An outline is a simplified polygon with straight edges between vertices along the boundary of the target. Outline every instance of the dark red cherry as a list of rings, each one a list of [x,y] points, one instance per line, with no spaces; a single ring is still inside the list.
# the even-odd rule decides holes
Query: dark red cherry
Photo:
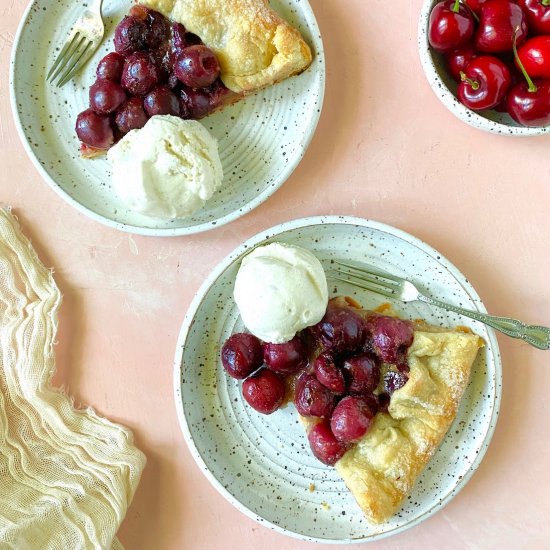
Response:
[[[124,64],[124,57],[120,54],[116,52],[111,52],[104,56],[98,64],[96,71],[97,78],[111,80],[120,83]]]
[[[328,421],[322,421],[312,427],[308,434],[308,440],[314,456],[326,465],[333,465],[345,454],[347,447],[342,443],[338,441],[332,432]]]
[[[509,92],[507,98],[507,108],[508,112],[513,119],[521,125],[533,127],[540,127],[550,125],[550,79],[534,79],[532,82],[533,86],[527,82],[521,82],[512,87]]]
[[[184,87],[180,93],[180,113],[183,118],[189,118],[197,120],[205,116],[212,111],[211,98],[210,94],[205,89],[195,89]]]
[[[376,389],[380,381],[380,367],[376,358],[368,354],[351,357],[344,361],[343,366],[344,373],[347,380],[347,389],[350,394],[357,395],[370,394]]]
[[[122,87],[117,83],[111,80],[98,80],[89,88],[89,100],[91,108],[98,114],[109,114],[115,111],[125,103],[126,99],[126,94]]]
[[[126,89],[131,95],[143,96],[155,87],[159,81],[160,77],[160,72],[153,58],[149,53],[143,52],[135,52],[128,56],[124,65],[121,81],[122,87]]]
[[[363,319],[349,308],[334,307],[328,309],[324,317],[316,326],[312,328],[312,334],[316,335],[323,347],[336,353],[341,352],[352,352],[361,347],[364,343],[366,334],[365,333]]]
[[[373,410],[367,401],[361,397],[347,396],[342,399],[336,406],[333,412],[330,423],[331,430],[337,440],[347,444],[354,442],[361,438],[371,427],[377,409]]]
[[[156,88],[144,97],[144,106],[145,110],[150,117],[156,115],[169,115],[178,116],[180,111],[179,101],[176,95],[166,86],[162,86]]]
[[[263,351],[261,342],[256,337],[251,334],[245,333],[236,333],[229,337],[222,346],[221,355],[222,365],[230,376],[239,379],[244,379],[263,365]]]
[[[146,123],[148,119],[143,106],[143,99],[136,97],[132,97],[116,112],[115,122],[119,130],[124,134],[128,133],[129,131],[142,128]]]
[[[506,64],[494,56],[483,55],[473,59],[461,74],[461,82],[458,87],[457,95],[460,101],[469,108],[473,110],[482,110],[491,109],[500,104],[504,99],[510,87],[512,79],[510,72]]]
[[[527,37],[528,30],[525,16],[520,6],[509,0],[489,0],[481,6],[479,18],[480,22],[475,37],[475,44],[478,51],[485,53],[496,53],[505,52],[511,50],[514,36],[517,36],[517,45],[519,46]]]
[[[475,26],[473,14],[470,9],[462,4],[457,0],[445,0],[435,5],[430,14],[428,30],[428,37],[430,45],[438,52],[445,53],[457,49],[469,41],[473,35]]]
[[[518,0],[518,4],[522,8],[527,20],[528,26],[531,34],[540,34],[545,35],[550,34],[550,2],[547,0]]]
[[[124,17],[115,29],[114,40],[114,44],[116,52],[125,55],[143,49],[146,45],[146,41],[147,27],[145,22],[133,16],[129,15]]]
[[[464,72],[471,61],[477,57],[477,53],[472,43],[470,42],[447,54],[445,56],[447,67],[451,75],[457,82],[461,82],[461,72]]]
[[[327,388],[336,394],[343,394],[346,389],[346,384],[342,370],[336,366],[335,362],[331,354],[324,352],[317,357],[314,362],[314,370],[316,378]]]
[[[414,334],[412,325],[410,322],[387,316],[373,314],[368,317],[366,325],[368,331],[371,336],[374,349],[383,362],[397,364],[401,363],[405,360],[407,351],[413,340]]]
[[[179,55],[188,45],[186,38],[186,30],[184,26],[180,23],[172,23],[171,30],[171,38],[172,50]]]
[[[304,416],[313,416],[323,418],[330,418],[336,402],[336,396],[331,391],[318,381],[316,377],[312,375],[303,373],[298,379],[296,383],[294,402],[298,412]]]
[[[276,411],[281,405],[283,401],[285,393],[285,385],[283,379],[273,372],[268,369],[263,369],[244,380],[242,387],[243,396],[247,403],[257,411],[264,414],[270,414]]]
[[[307,357],[305,348],[299,336],[295,336],[292,340],[281,344],[269,343],[265,343],[263,354],[264,362],[268,368],[280,374],[286,375],[295,373],[307,364]]]
[[[114,135],[110,117],[106,115],[102,115],[95,113],[92,109],[88,109],[77,116],[76,125],[75,129],[78,137],[81,142],[91,147],[99,149],[108,149],[114,144]]]
[[[204,88],[210,86],[218,77],[220,73],[220,67],[214,52],[204,45],[195,45],[184,48],[178,57],[175,64],[174,71],[179,80],[185,85],[194,88]]]

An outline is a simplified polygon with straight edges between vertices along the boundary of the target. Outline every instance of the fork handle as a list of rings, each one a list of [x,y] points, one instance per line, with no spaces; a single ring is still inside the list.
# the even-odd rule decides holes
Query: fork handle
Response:
[[[523,340],[539,349],[546,350],[550,350],[550,328],[542,326],[528,325],[518,320],[510,318],[489,315],[455,306],[420,294],[417,299],[426,303],[452,311],[479,321],[511,337]]]

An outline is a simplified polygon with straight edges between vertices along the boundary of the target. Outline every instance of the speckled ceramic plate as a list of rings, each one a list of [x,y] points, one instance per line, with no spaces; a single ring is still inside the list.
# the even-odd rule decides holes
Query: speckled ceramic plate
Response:
[[[109,51],[114,50],[112,39],[116,25],[127,12],[132,4],[131,0],[111,0],[104,3],[104,16],[106,23],[106,39],[79,76],[59,90],[46,83],[44,76],[82,9],[82,3],[74,0],[33,0],[24,16],[14,43],[11,67],[11,94],[14,116],[27,151],[45,180],[68,202],[89,216],[112,227],[135,233],[161,236],[182,235],[207,230],[229,222],[247,213],[267,199],[289,176],[302,158],[317,125],[323,100],[325,76],[323,47],[317,23],[307,0],[272,0],[273,8],[300,30],[313,49],[314,61],[306,72],[249,97],[206,118],[202,122],[218,140],[225,177],[222,188],[203,208],[191,217],[170,221],[161,221],[131,212],[119,201],[111,186],[109,165],[105,157],[86,161],[78,155],[79,144],[74,129],[77,114],[88,107],[88,89],[94,80],[96,63]]]
[[[420,15],[418,31],[418,46],[421,63],[428,81],[438,99],[458,118],[469,125],[488,132],[511,136],[530,136],[546,134],[550,132],[550,126],[540,127],[525,127],[518,124],[505,112],[500,112],[493,110],[488,110],[476,112],[469,109],[456,99],[457,85],[446,69],[444,57],[430,48],[428,40],[428,33],[429,19],[432,8],[439,0],[424,0]]]
[[[331,216],[297,220],[266,230],[247,241],[222,261],[205,281],[193,301],[183,323],[175,358],[174,379],[176,404],[183,433],[197,463],[220,493],[239,509],[262,524],[290,535],[317,542],[363,542],[394,534],[421,522],[439,509],[456,495],[479,465],[491,438],[498,415],[501,385],[501,367],[497,342],[492,330],[472,320],[418,303],[394,303],[395,309],[407,318],[423,318],[432,324],[446,326],[467,325],[483,337],[486,343],[475,363],[471,379],[455,421],[441,446],[418,481],[412,493],[398,513],[387,524],[372,526],[365,520],[353,498],[333,468],[325,466],[312,456],[302,425],[291,404],[267,417],[255,412],[242,400],[239,382],[226,376],[219,358],[220,347],[230,334],[244,329],[232,296],[234,281],[242,257],[255,246],[275,241],[298,245],[312,250],[329,269],[328,262],[334,258],[364,262],[399,275],[405,275],[420,283],[429,294],[458,305],[481,311],[485,309],[475,291],[462,274],[436,251],[412,236],[383,224],[356,218]],[[328,278],[332,295],[352,295],[365,307],[374,307],[386,299],[341,283],[336,284]]]

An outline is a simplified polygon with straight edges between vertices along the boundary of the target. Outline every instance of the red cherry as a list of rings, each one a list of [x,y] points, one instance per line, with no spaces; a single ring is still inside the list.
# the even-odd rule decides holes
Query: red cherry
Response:
[[[268,368],[282,375],[286,375],[295,373],[307,364],[307,357],[305,348],[299,336],[295,336],[292,340],[281,344],[265,343],[263,353],[263,359]]]
[[[461,74],[472,60],[477,57],[477,53],[472,43],[468,43],[453,51],[446,54],[445,57],[448,69],[450,73],[457,82],[461,82]]]
[[[508,0],[490,0],[482,5],[479,17],[480,21],[475,38],[475,43],[478,50],[484,53],[495,53],[508,51],[512,49],[512,45],[515,35],[517,40],[518,45],[526,39],[528,30],[526,19],[521,8],[516,4]]]
[[[472,61],[462,73],[462,81],[459,85],[458,90],[458,97],[461,102],[469,108],[473,110],[480,110],[491,109],[500,103],[504,98],[511,84],[511,76],[508,67],[501,61],[495,57],[491,56],[480,56]]]
[[[531,78],[550,78],[550,35],[542,35],[529,38],[518,50],[518,56],[525,69]],[[519,63],[515,65],[519,67]]]
[[[241,379],[245,378],[263,365],[263,350],[262,345],[258,338],[249,333],[237,333],[230,336],[223,345],[221,351],[221,356],[222,364],[228,374],[234,378]]]
[[[307,374],[302,374],[297,381],[296,386],[294,400],[297,411],[303,416],[313,416],[321,418],[329,418],[331,415],[336,403],[336,396],[314,376]]]
[[[373,410],[367,401],[361,397],[347,396],[339,402],[333,412],[330,423],[332,432],[337,439],[344,443],[351,443],[361,438],[369,429],[376,413],[376,409]]]
[[[524,77],[524,81],[513,86],[509,92],[507,98],[507,108],[508,112],[513,119],[520,124],[532,127],[538,127],[550,125],[550,79],[540,79],[532,80],[522,63],[518,55],[517,46],[515,39],[513,43],[513,48],[515,60],[521,71]]]
[[[550,0],[517,0],[517,2],[522,9],[526,17],[529,28],[532,33],[550,34]]]
[[[437,51],[442,53],[451,51],[463,45],[473,36],[474,30],[474,19],[471,10],[467,7],[463,5],[457,0],[445,0],[435,5],[430,14],[428,36],[430,45]]]
[[[341,369],[336,366],[334,359],[331,354],[324,352],[319,355],[314,362],[314,369],[315,375],[318,381],[330,390],[336,394],[343,394],[346,388],[346,384],[343,372]]]
[[[244,380],[242,387],[243,396],[247,403],[257,411],[264,414],[270,414],[276,411],[281,405],[283,401],[285,393],[285,385],[283,380],[275,373],[267,369],[263,369]]]
[[[550,125],[550,80],[533,80],[533,89],[528,82],[522,82],[512,87],[507,96],[507,110],[511,117],[517,122],[525,126],[536,127],[540,127]]]
[[[345,445],[337,440],[332,432],[328,421],[324,421],[316,424],[308,433],[308,439],[313,455],[326,465],[334,465],[345,453],[347,449]]]

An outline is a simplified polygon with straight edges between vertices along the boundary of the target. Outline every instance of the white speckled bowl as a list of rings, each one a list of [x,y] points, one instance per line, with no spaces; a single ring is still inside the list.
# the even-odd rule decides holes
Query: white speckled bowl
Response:
[[[112,0],[104,3],[104,18],[106,22],[106,39],[85,68],[75,79],[59,90],[45,83],[45,73],[82,10],[82,3],[74,0],[33,0],[24,15],[14,43],[10,74],[12,107],[20,135],[28,154],[47,183],[66,200],[83,213],[105,224],[128,232],[160,236],[184,235],[211,229],[240,217],[260,204],[285,182],[303,156],[316,128],[323,102],[325,75],[323,46],[316,20],[307,0],[272,0],[273,7],[300,30],[313,49],[314,61],[306,72],[249,97],[200,121],[218,138],[225,178],[221,189],[196,215],[171,221],[156,220],[130,211],[119,201],[111,186],[109,165],[105,157],[89,160],[80,158],[74,127],[77,114],[88,107],[88,88],[94,80],[96,63],[109,51],[114,49],[112,42],[115,27],[131,6],[131,0]]]
[[[428,32],[429,18],[432,7],[441,0],[424,0],[421,11],[418,32],[418,46],[421,63],[431,88],[442,103],[458,118],[464,122],[476,128],[493,133],[512,136],[535,136],[550,133],[550,126],[542,127],[526,127],[518,125],[508,114],[490,110],[477,112],[470,110],[456,99],[457,82],[447,73],[443,56],[430,48],[428,40]]]
[[[400,275],[407,275],[421,284],[429,294],[462,306],[481,311],[485,309],[474,289],[457,269],[432,248],[406,233],[376,222],[350,217],[330,216],[295,220],[264,231],[242,244],[216,267],[199,290],[185,316],[175,356],[174,373],[175,401],[183,434],[198,465],[219,492],[240,510],[260,523],[288,535],[319,542],[366,542],[400,532],[419,523],[437,511],[457,494],[477,468],[489,444],[498,416],[501,388],[501,366],[497,342],[492,330],[472,320],[419,303],[394,303],[395,309],[407,318],[423,318],[438,326],[467,325],[482,336],[487,344],[476,360],[470,381],[454,424],[403,506],[393,518],[383,525],[373,526],[367,522],[334,468],[325,466],[312,456],[304,430],[292,405],[267,416],[254,412],[242,399],[239,382],[226,376],[219,358],[220,348],[229,335],[244,328],[232,296],[234,282],[241,258],[255,246],[275,241],[298,245],[310,249],[320,258],[328,272],[331,258],[361,261]],[[387,299],[332,280],[328,276],[331,295],[344,294],[355,297],[362,305],[373,308]]]

